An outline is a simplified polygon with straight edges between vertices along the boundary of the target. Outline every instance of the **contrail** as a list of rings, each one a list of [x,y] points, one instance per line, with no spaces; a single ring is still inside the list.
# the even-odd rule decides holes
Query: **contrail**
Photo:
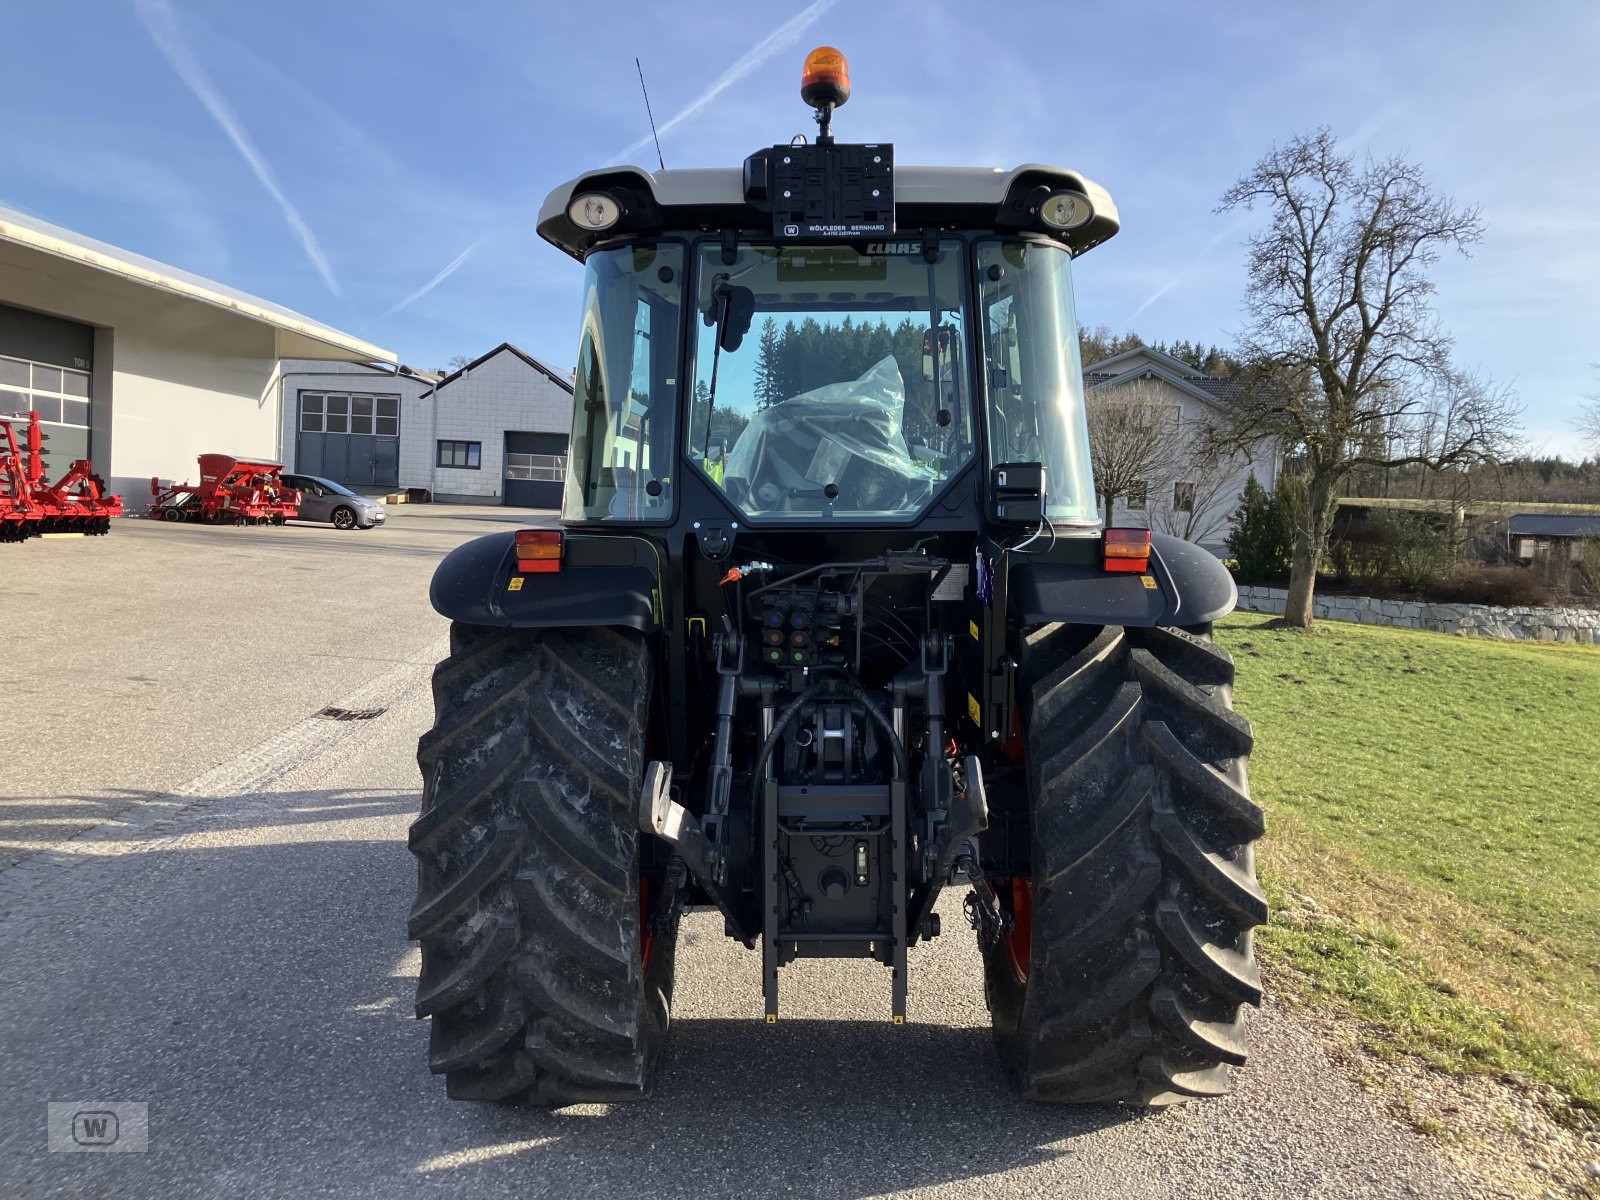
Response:
[[[1141,304],[1134,311],[1129,320],[1135,319],[1147,309],[1159,300],[1179,282],[1188,272],[1184,272],[1171,278],[1153,293]]]
[[[291,230],[300,242],[308,258],[332,293],[338,297],[342,294],[329,263],[314,234],[280,188],[270,167],[246,133],[236,114],[212,83],[185,41],[176,16],[168,0],[135,0],[135,8],[142,23],[169,64],[220,127],[247,163],[261,184],[280,208]]]
[[[431,291],[458,270],[489,235],[484,235],[467,247],[450,262],[423,285],[396,303],[392,307],[362,326],[362,331],[405,308]]]
[[[838,0],[816,0],[810,5],[752,48],[729,68],[704,92],[658,128],[657,135],[663,138],[672,130],[701,113],[725,90],[752,72],[775,54],[792,44],[802,33],[835,4]],[[613,156],[608,162],[615,163],[628,158],[651,143],[653,138],[647,135]]]
[[[1178,271],[1134,310],[1129,320],[1135,319],[1159,300],[1177,284],[1187,279],[1197,268],[1203,264],[1224,239],[1233,235],[1248,222],[1248,217],[1240,217],[1232,221],[1210,238],[1188,264]]]

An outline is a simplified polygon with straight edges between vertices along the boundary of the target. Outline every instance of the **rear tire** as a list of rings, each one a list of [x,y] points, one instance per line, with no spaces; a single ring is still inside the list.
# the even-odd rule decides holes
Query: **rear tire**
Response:
[[[1265,829],[1261,811],[1249,798],[1245,766],[1253,743],[1249,723],[1232,711],[1233,660],[1201,631],[1052,626],[1036,630],[1022,645],[1019,682],[1031,815],[1032,878],[1001,882],[1001,897],[1016,914],[1016,932],[984,948],[987,995],[1001,1054],[1025,1098],[1049,1102],[1120,1102],[1155,1105],[1231,1091],[1230,1068],[1246,1061],[1242,1006],[1262,999],[1251,929],[1267,920],[1266,902],[1254,876],[1254,843]]]
[[[416,1015],[432,1017],[429,1068],[445,1075],[451,1098],[546,1105],[633,1100],[646,1095],[666,1038],[673,976],[676,920],[646,936],[636,815],[652,672],[647,645],[633,632],[604,628],[556,630],[495,629],[453,624],[450,655],[433,674],[436,724],[418,743],[425,803],[408,841],[419,862],[418,894],[408,931],[423,947]]]

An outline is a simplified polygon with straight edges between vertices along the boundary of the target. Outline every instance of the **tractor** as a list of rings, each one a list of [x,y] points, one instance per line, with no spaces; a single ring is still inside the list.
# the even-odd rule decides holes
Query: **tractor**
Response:
[[[432,1021],[427,1061],[455,1099],[551,1106],[646,1097],[667,1041],[678,928],[686,908],[715,910],[728,937],[761,955],[761,1021],[778,1022],[783,966],[803,957],[862,958],[888,971],[886,1019],[904,1025],[916,945],[942,935],[940,896],[957,887],[976,937],[999,1058],[1026,1099],[1152,1105],[1225,1093],[1246,1052],[1241,1008],[1262,997],[1251,931],[1267,917],[1253,856],[1264,822],[1247,789],[1251,726],[1232,711],[1233,665],[1210,631],[1237,601],[1232,577],[1211,552],[1145,528],[1107,528],[1097,515],[1071,279],[1073,261],[1119,230],[1110,195],[1076,171],[1031,164],[1011,170],[900,166],[889,143],[836,143],[831,120],[851,90],[844,56],[824,46],[806,58],[801,98],[815,110],[817,135],[755,151],[736,169],[598,168],[554,189],[536,228],[585,271],[572,429],[559,524],[485,535],[453,550],[436,569],[429,599],[450,624],[450,653],[434,672],[435,725],[418,742],[424,801],[408,841],[420,869],[408,933],[422,948],[415,1013]]]

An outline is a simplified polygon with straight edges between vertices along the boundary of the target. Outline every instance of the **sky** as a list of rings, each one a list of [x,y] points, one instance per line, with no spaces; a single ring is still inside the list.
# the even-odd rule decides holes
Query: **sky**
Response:
[[[1213,211],[1224,189],[1275,143],[1326,124],[1355,155],[1406,155],[1459,204],[1480,206],[1487,234],[1470,258],[1449,257],[1435,269],[1437,311],[1463,365],[1517,392],[1530,449],[1579,458],[1585,448],[1571,425],[1585,397],[1600,391],[1600,4],[1584,0],[1307,4],[1257,0],[1070,3],[819,0],[793,4],[614,0],[606,5],[420,0],[4,0],[8,58],[0,98],[0,204],[242,289],[363,337],[426,369],[512,341],[562,369],[575,355],[580,268],[534,233],[541,199],[564,180],[613,160],[656,165],[634,59],[640,57],[668,167],[736,166],[752,151],[815,129],[797,91],[804,52],[826,42],[847,54],[854,92],[834,123],[840,141],[893,141],[898,163],[999,166],[1041,161],[1077,169],[1108,188],[1120,208],[1123,232],[1075,265],[1080,320],[1145,338],[1229,344],[1242,327],[1245,242],[1259,216]]]

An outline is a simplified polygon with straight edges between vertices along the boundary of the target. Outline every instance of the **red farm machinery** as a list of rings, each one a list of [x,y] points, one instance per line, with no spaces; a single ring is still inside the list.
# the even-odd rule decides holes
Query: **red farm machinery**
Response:
[[[209,524],[280,525],[297,514],[301,493],[282,482],[282,464],[245,460],[221,453],[199,455],[200,484],[164,483],[158,478],[151,479],[152,502],[147,507],[149,518],[171,521],[196,521]]]
[[[54,534],[100,535],[109,531],[110,517],[123,515],[122,498],[105,494],[106,486],[87,459],[74,460],[66,474],[53,485],[45,480],[43,444],[47,436],[41,431],[37,411],[0,418],[0,542],[19,542],[35,536]],[[20,442],[14,424],[26,419],[26,426]]]

